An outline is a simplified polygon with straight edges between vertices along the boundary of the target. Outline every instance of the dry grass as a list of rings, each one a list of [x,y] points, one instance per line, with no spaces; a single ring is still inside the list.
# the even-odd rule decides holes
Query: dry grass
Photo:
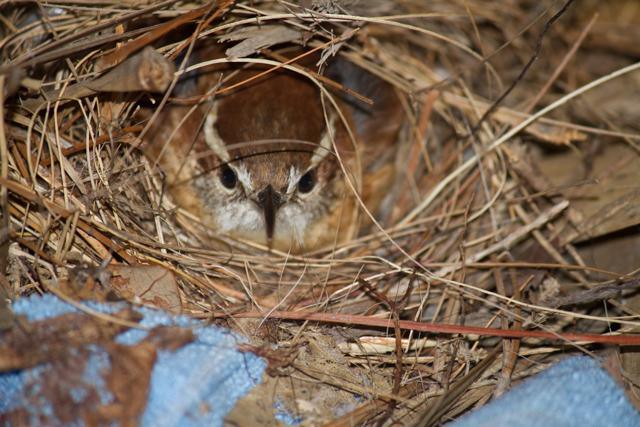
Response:
[[[580,95],[640,68],[621,55],[606,72],[580,65],[597,49],[587,35],[596,28],[590,2],[574,5],[553,21],[560,8],[556,2],[486,2],[480,1],[314,2],[314,12],[284,1],[222,2],[222,7],[174,1],[156,2],[103,1],[98,8],[90,2],[58,1],[55,6],[24,4],[0,7],[3,19],[0,142],[3,233],[9,234],[0,254],[10,298],[50,290],[64,294],[60,284],[80,269],[102,270],[114,264],[156,264],[173,272],[178,280],[183,313],[207,319],[227,319],[228,324],[248,335],[287,379],[289,391],[279,391],[288,409],[305,415],[311,422],[345,426],[354,420],[409,423],[419,419],[432,426],[506,391],[512,381],[529,376],[556,359],[558,353],[598,352],[602,334],[614,332],[614,342],[639,344],[630,334],[640,323],[628,297],[637,289],[638,271],[609,271],[585,263],[580,253],[581,223],[564,192],[538,171],[533,152],[571,148],[581,151],[585,140],[623,141],[637,151],[640,135],[622,123],[587,120],[573,112]],[[341,55],[393,84],[405,101],[407,124],[398,145],[407,160],[399,169],[396,201],[381,224],[364,215],[365,231],[345,245],[299,256],[269,252],[261,248],[214,235],[165,196],[161,172],[143,157],[138,148],[148,124],[137,112],[153,95],[122,88],[120,80],[87,93],[68,91],[79,81],[82,87],[148,45],[178,63],[178,76],[185,66],[181,59],[194,42],[269,23],[300,31],[310,47],[338,48]],[[408,321],[461,326],[447,330],[421,329]],[[334,409],[341,398],[350,418],[339,418]],[[267,343],[275,343],[282,352],[266,353]],[[299,398],[305,389],[316,390],[318,396]],[[154,102],[171,102],[167,95],[157,95]],[[298,316],[311,322],[280,321]],[[311,404],[296,408],[296,398]],[[268,51],[261,58],[278,62]],[[502,329],[509,339],[495,339]],[[356,396],[368,399],[356,407]],[[533,330],[551,334],[534,337]]]

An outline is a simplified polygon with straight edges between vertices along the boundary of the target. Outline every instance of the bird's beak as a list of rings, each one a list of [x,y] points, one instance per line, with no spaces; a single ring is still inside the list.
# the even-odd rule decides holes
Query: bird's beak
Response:
[[[264,189],[259,192],[257,196],[257,203],[263,210],[265,221],[268,244],[270,248],[274,232],[276,215],[278,209],[283,203],[282,197],[278,192],[273,189],[271,185],[267,185]]]

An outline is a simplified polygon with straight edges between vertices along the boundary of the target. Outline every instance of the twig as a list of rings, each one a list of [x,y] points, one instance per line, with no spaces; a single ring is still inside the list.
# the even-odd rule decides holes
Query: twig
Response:
[[[458,325],[430,323],[402,320],[398,320],[398,327],[404,330],[411,330],[436,334],[458,334],[476,336],[487,336],[509,338],[534,338],[555,341],[590,343],[606,343],[624,346],[631,346],[640,345],[640,335],[604,335],[580,333],[558,333],[539,331],[515,330],[509,330]],[[313,321],[336,324],[355,325],[369,327],[389,328],[394,326],[392,320],[368,316],[328,313],[274,311],[269,314],[270,318],[279,319]],[[253,311],[233,314],[238,318],[264,318],[266,313]]]

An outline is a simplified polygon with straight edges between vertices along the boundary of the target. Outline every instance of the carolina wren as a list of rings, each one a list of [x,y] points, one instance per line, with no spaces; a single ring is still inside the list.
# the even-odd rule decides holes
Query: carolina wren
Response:
[[[358,209],[354,197],[347,185],[335,151],[336,147],[346,169],[352,169],[356,158],[360,159],[363,171],[362,197],[369,209],[374,209],[389,187],[383,183],[393,176],[393,146],[400,124],[398,99],[390,86],[342,59],[328,65],[327,76],[372,99],[373,107],[352,99],[340,99],[339,106],[354,132],[356,145],[352,143],[344,124],[326,102],[326,114],[318,87],[307,78],[289,70],[279,69],[257,78],[257,74],[270,67],[226,63],[197,70],[178,84],[180,96],[204,96],[219,91],[196,106],[171,104],[161,112],[145,138],[145,153],[160,165],[166,176],[171,194],[177,204],[195,214],[218,233],[259,243],[282,251],[303,252],[343,241],[356,226],[353,213]],[[219,46],[197,50],[196,62],[224,57]],[[375,177],[375,192],[368,183],[368,174]],[[224,89],[243,81],[233,90]],[[313,67],[308,60],[301,65]]]

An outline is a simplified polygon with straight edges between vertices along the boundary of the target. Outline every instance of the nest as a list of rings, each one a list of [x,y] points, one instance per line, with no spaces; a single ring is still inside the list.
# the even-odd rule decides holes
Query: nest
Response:
[[[631,334],[637,327],[638,251],[638,208],[639,157],[638,112],[627,91],[637,87],[637,45],[627,40],[623,23],[611,21],[620,6],[609,5],[595,21],[596,1],[564,6],[551,1],[494,3],[478,1],[320,1],[280,2],[222,1],[218,4],[151,0],[146,2],[106,1],[96,8],[84,2],[60,1],[54,6],[24,4],[2,6],[2,123],[0,131],[2,230],[0,253],[4,290],[11,299],[34,293],[52,292],[68,300],[123,298],[224,324],[251,338],[251,350],[269,359],[271,376],[231,417],[246,426],[276,401],[308,423],[414,423],[437,425],[485,402],[568,353],[596,354],[604,344],[639,344]],[[168,102],[185,63],[180,60],[196,44],[208,39],[227,40],[227,56],[278,60],[278,47],[294,44],[321,51],[324,59],[339,55],[391,84],[401,96],[406,124],[396,145],[406,158],[399,169],[396,201],[383,222],[374,223],[363,212],[362,229],[351,241],[328,249],[299,255],[283,254],[214,234],[166,195],[162,172],[139,149],[152,117],[140,113]],[[603,257],[611,251],[629,256]]]

